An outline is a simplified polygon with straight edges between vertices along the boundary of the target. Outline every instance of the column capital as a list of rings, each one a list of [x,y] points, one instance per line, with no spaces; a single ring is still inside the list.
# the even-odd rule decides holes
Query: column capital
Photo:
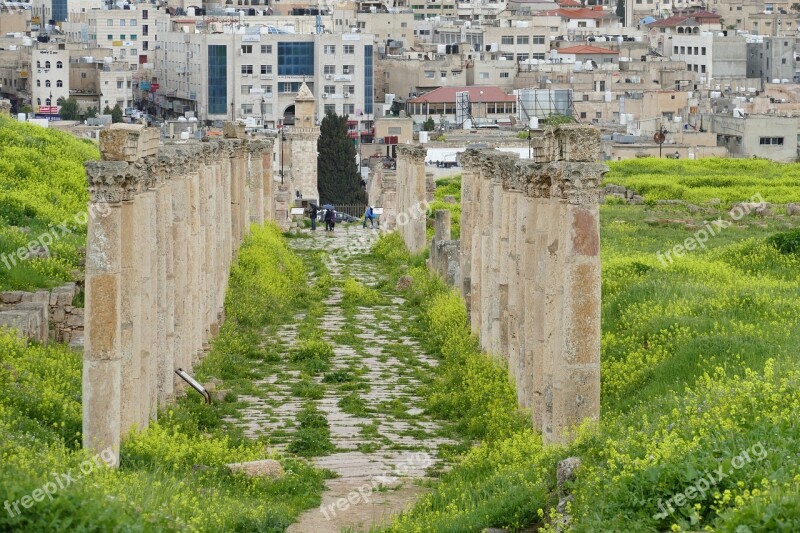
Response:
[[[123,201],[131,201],[138,192],[143,173],[135,166],[123,161],[90,161],[85,164],[91,203],[102,203],[117,204]]]

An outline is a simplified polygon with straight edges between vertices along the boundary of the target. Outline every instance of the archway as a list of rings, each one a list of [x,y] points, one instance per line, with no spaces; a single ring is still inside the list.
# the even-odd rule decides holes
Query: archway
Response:
[[[294,125],[295,121],[295,105],[293,104],[287,107],[284,111],[283,116],[283,125]]]

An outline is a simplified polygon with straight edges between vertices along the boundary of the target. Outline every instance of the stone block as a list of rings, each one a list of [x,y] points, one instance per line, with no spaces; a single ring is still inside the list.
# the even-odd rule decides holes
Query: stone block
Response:
[[[14,304],[18,303],[22,301],[23,291],[9,291],[0,293],[0,301],[4,304]]]
[[[66,325],[70,327],[83,327],[84,323],[83,316],[74,314],[67,315]]]
[[[46,303],[38,302],[27,302],[18,304],[14,309],[23,312],[31,312],[36,314],[37,330],[34,335],[39,342],[46,343],[49,339],[49,308]]]
[[[44,290],[36,291],[33,295],[31,301],[33,302],[44,303],[49,305],[50,297],[50,291]]]
[[[225,465],[234,473],[243,473],[249,477],[267,477],[276,478],[284,476],[284,470],[282,466],[278,461],[271,459],[263,460],[238,463],[233,463]]]
[[[51,320],[56,323],[61,323],[65,322],[66,318],[66,313],[63,307],[57,307],[52,310],[51,315]]]
[[[245,134],[245,125],[226,121],[223,124],[223,134],[224,138],[229,139],[244,139],[246,135]]]
[[[100,147],[102,159],[106,161],[120,161],[135,162],[143,158],[156,155],[159,144],[160,134],[157,128],[148,128],[140,124],[130,124],[118,123],[112,125],[100,132]]]
[[[566,161],[583,162],[594,162],[598,160],[600,156],[600,130],[592,126],[573,124],[566,124],[558,127],[555,132],[559,148],[559,158]]]

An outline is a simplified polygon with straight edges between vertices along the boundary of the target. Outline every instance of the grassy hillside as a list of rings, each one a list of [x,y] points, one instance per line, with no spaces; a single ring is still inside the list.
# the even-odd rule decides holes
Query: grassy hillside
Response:
[[[566,506],[574,531],[800,531],[800,433],[796,415],[800,406],[800,373],[795,362],[800,351],[800,322],[798,232],[790,230],[795,222],[783,216],[768,219],[742,218],[681,257],[662,261],[663,252],[692,237],[710,220],[728,216],[724,211],[690,212],[685,206],[643,206],[607,205],[601,207],[603,279],[602,336],[602,414],[599,428],[586,427],[571,446],[543,448],[539,437],[498,414],[516,407],[506,385],[484,386],[478,376],[493,376],[491,358],[476,363],[475,346],[464,323],[463,304],[422,270],[413,270],[412,303],[423,306],[431,319],[420,326],[420,337],[434,343],[442,358],[438,386],[429,396],[429,410],[460,422],[460,427],[494,427],[478,437],[483,441],[434,487],[434,491],[396,521],[389,531],[479,531],[485,527],[549,528],[565,509],[557,510],[556,465],[559,460],[576,455],[584,462],[572,487],[574,499]],[[725,202],[740,201],[759,191],[769,201],[800,201],[800,187],[779,185],[776,193],[767,180],[745,186],[729,183],[699,185],[700,191],[687,184],[721,163],[713,161],[667,163],[634,161],[643,176],[631,171],[621,180],[617,163],[606,179],[669,200],[664,183],[683,180],[682,198],[699,203],[715,197]],[[785,185],[792,178],[780,177],[784,169],[794,173],[793,166],[733,161],[731,173],[742,163],[757,165]],[[681,164],[680,178],[665,178],[664,165],[676,169]]]
[[[86,234],[87,193],[84,161],[99,158],[99,151],[91,142],[79,140],[66,133],[21,123],[7,117],[0,116],[0,290],[17,289],[29,290],[39,287],[47,287],[70,279],[71,272],[78,267],[80,249],[85,246]],[[20,249],[28,249],[33,255]],[[47,253],[39,252],[46,247]],[[38,252],[39,256],[31,257]]]

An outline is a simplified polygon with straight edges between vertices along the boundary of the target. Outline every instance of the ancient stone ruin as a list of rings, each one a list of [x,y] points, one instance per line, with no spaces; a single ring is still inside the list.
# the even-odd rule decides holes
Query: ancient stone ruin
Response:
[[[460,289],[466,301],[473,330],[478,334],[485,351],[504,356],[517,387],[519,404],[531,410],[534,424],[548,442],[561,442],[570,439],[569,430],[586,419],[598,419],[600,403],[600,261],[598,186],[607,167],[598,163],[600,142],[597,128],[567,124],[547,131],[533,140],[534,160],[520,160],[516,155],[494,150],[468,150],[463,154],[461,240],[451,241],[449,213],[437,211],[435,221],[436,233],[431,245],[430,264],[446,281]],[[425,199],[418,173],[400,170],[419,164],[421,148],[409,147],[399,153],[396,189],[399,207]],[[425,233],[424,217],[399,230],[410,249],[420,250],[419,236]]]
[[[86,272],[84,369],[83,374],[83,433],[85,446],[98,451],[109,447],[118,453],[120,437],[135,426],[143,429],[156,415],[156,409],[174,395],[177,385],[174,369],[190,369],[221,322],[229,269],[251,223],[275,218],[277,209],[285,215],[286,206],[277,204],[271,174],[271,141],[228,138],[205,142],[192,141],[159,146],[159,131],[139,125],[116,124],[101,134],[102,161],[90,161],[86,165],[92,204],[103,204],[104,209],[89,209],[100,214],[89,219]],[[226,137],[239,137],[242,132],[226,129]]]

